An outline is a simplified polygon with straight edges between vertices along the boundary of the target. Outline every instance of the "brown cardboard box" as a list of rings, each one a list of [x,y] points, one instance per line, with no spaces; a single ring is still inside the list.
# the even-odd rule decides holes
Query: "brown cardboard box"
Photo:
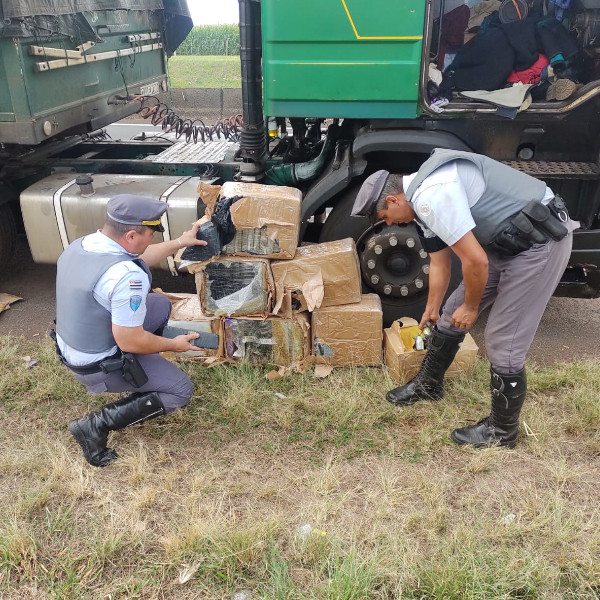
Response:
[[[235,196],[243,196],[231,206],[231,219],[237,231],[233,241],[226,245],[223,250],[223,254],[241,256],[257,256],[276,259],[292,259],[298,245],[302,194],[297,188],[238,182],[227,182],[221,188],[220,195],[223,199]]]
[[[224,318],[225,357],[230,361],[236,363],[246,362],[255,365],[297,366],[301,364],[310,354],[310,326],[308,316],[304,313],[299,313],[288,319],[273,317],[265,319],[246,319]]]
[[[218,256],[206,262],[190,264],[188,269],[195,274],[196,284],[202,312],[209,317],[227,316],[241,316],[266,317],[270,314],[274,292],[274,285],[269,260],[262,258],[227,257]]]
[[[178,353],[172,352],[164,352],[160,354],[169,360],[178,359],[196,360],[204,362],[208,359],[216,359],[223,356],[223,340],[222,321],[217,318],[207,316],[202,313],[198,294],[176,293],[165,293],[160,290],[154,290],[170,299],[172,308],[169,324],[178,327],[192,331],[201,331],[219,334],[220,343],[218,349],[202,349]]]
[[[361,285],[360,268],[354,240],[350,238],[340,240],[299,247],[291,261],[273,261],[271,265],[275,284],[276,298],[274,314],[289,314],[291,309],[302,311],[323,307],[361,302]]]
[[[393,379],[398,383],[405,383],[415,376],[425,355],[425,351],[413,351],[414,337],[419,331],[418,324],[413,318],[404,317],[393,322],[390,328],[384,329],[385,362]],[[446,373],[447,378],[462,374],[467,374],[473,369],[478,351],[478,347],[471,335],[467,334],[454,360]]]
[[[313,349],[317,363],[338,366],[373,366],[382,364],[382,311],[380,297],[375,294],[363,295],[359,303],[317,308],[312,314]]]

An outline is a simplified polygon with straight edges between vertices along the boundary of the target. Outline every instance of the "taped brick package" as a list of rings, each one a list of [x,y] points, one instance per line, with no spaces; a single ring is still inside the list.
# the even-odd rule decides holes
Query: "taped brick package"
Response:
[[[218,334],[220,339],[219,347],[215,349],[202,348],[196,351],[189,351],[180,353],[170,352],[165,352],[161,354],[170,360],[182,358],[205,362],[208,359],[214,360],[223,355],[223,342],[222,321],[218,318],[206,316],[201,309],[198,295],[183,293],[164,293],[160,290],[154,290],[170,298],[172,309],[168,325],[178,327],[188,331],[194,331]]]
[[[380,366],[382,362],[382,333],[383,319],[380,297],[375,294],[362,295],[360,303],[318,308],[312,314],[312,325],[313,349],[317,363],[335,366]]]
[[[417,321],[407,316],[393,322],[390,328],[384,329],[385,363],[393,379],[398,383],[404,383],[413,378],[419,370],[422,361],[425,355],[425,350],[418,351],[413,349],[415,335],[420,332]],[[455,358],[446,373],[446,377],[452,377],[461,374],[467,374],[471,372],[474,366],[478,350],[478,347],[471,335],[467,334],[459,349]]]
[[[276,318],[260,319],[246,319],[224,318],[224,337],[225,355],[228,360],[237,363],[245,362],[256,365],[296,366],[303,362],[310,354],[310,326],[308,318],[305,314],[298,314],[289,319]]]
[[[231,218],[236,230],[235,238],[223,248],[223,254],[241,256],[258,256],[277,259],[292,259],[298,245],[302,194],[297,188],[238,182],[226,182],[222,187],[220,193],[222,199],[241,195],[241,199],[234,203],[231,208]]]
[[[288,261],[273,261],[271,266],[275,285],[276,299],[274,314],[289,315],[292,310],[303,311],[323,307],[361,302],[361,285],[360,268],[354,240],[350,238],[341,240],[299,247],[293,259]]]
[[[190,271],[195,273],[196,284],[202,312],[208,316],[254,316],[265,317],[270,313],[274,286],[269,261],[265,259],[247,259],[239,257],[222,257],[216,257],[207,263],[196,263],[187,267]]]

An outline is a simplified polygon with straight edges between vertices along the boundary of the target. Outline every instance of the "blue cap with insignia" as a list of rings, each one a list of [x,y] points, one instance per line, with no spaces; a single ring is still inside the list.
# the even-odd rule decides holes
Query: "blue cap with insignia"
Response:
[[[351,216],[368,216],[372,214],[375,208],[380,195],[389,176],[389,172],[385,170],[379,170],[371,175],[365,180],[358,193],[351,212]]]
[[[161,218],[168,208],[166,203],[152,198],[128,194],[120,194],[109,200],[107,204],[107,216],[114,221],[122,224],[136,226],[146,226],[163,233],[164,228],[161,224]]]

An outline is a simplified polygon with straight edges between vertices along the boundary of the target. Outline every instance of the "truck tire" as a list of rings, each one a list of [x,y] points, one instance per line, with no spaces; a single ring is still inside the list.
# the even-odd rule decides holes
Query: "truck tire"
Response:
[[[8,265],[14,253],[16,241],[16,227],[14,215],[11,208],[8,204],[0,205],[0,271],[4,270]]]
[[[355,186],[347,191],[330,212],[321,231],[319,241],[323,242],[352,237],[356,243],[362,278],[362,293],[378,293],[382,303],[384,326],[389,326],[393,321],[402,317],[410,317],[420,320],[427,302],[429,258],[422,248],[414,224],[386,226],[383,222],[373,224],[370,218],[349,216],[351,209],[360,186]],[[462,277],[459,260],[453,258],[452,276],[449,287],[449,294],[455,289]]]

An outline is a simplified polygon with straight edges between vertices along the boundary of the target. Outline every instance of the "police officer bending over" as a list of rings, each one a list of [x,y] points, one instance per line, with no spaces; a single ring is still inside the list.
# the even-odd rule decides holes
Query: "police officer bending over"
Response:
[[[199,336],[194,332],[171,339],[159,337],[169,318],[171,309],[170,301],[160,294],[150,293],[151,277],[149,269],[184,246],[207,244],[196,239],[197,225],[174,240],[151,245],[155,231],[162,232],[161,217],[167,208],[166,203],[134,195],[117,195],[108,202],[106,221],[102,229],[71,243],[58,260],[56,296],[57,300],[56,343],[59,358],[91,393],[132,392],[127,396],[69,423],[69,430],[81,447],[86,459],[93,466],[104,467],[116,459],[116,452],[107,447],[108,433],[173,411],[189,402],[193,392],[192,382],[181,370],[158,354],[162,351],[178,351],[199,350],[189,341]]]
[[[567,265],[572,245],[572,231],[580,225],[570,220],[563,201],[542,182],[482,155],[437,148],[416,173],[400,176],[378,171],[366,179],[351,210],[354,216],[374,215],[388,224],[416,221],[424,248],[430,255],[429,290],[426,308],[420,323],[421,329],[428,320],[435,325],[420,371],[411,381],[388,392],[387,400],[400,407],[422,400],[442,399],[444,376],[466,334],[482,310],[492,305],[485,331],[485,345],[491,368],[491,413],[475,425],[454,429],[451,438],[458,444],[485,447],[496,445],[514,447],[517,441],[520,414],[526,395],[525,359],[546,306]],[[440,308],[449,284],[451,271],[451,251],[461,260],[463,280],[446,302],[440,315]]]

